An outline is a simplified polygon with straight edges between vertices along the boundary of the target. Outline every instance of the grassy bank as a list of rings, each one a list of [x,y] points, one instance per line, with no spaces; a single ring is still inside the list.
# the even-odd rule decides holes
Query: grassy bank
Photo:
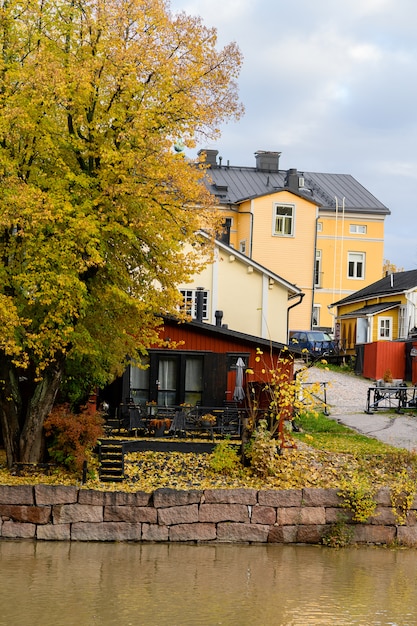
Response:
[[[309,487],[338,488],[347,481],[366,482],[374,487],[389,486],[405,480],[417,482],[417,454],[397,449],[360,434],[322,415],[317,417],[303,416],[299,423],[301,432],[291,433],[289,437],[291,446],[283,450],[281,454],[276,456],[266,476],[259,476],[251,468],[236,464],[226,472],[213,469],[213,456],[208,454],[145,452],[129,453],[125,458],[126,482],[117,485],[100,483],[97,477],[97,465],[91,464],[92,475],[86,484],[87,488],[152,491],[161,487],[180,489],[229,488],[283,489]],[[40,473],[27,476],[12,475],[5,467],[4,452],[0,457],[0,484],[24,484],[31,483],[72,484],[81,482],[79,477],[57,469],[47,476]],[[226,449],[220,453],[220,467],[225,459],[230,452]]]

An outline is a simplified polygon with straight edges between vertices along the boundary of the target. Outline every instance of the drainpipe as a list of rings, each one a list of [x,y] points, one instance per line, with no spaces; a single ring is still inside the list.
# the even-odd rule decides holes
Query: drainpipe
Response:
[[[196,294],[196,319],[197,321],[202,323],[203,321],[203,310],[204,288],[202,287],[197,287]]]
[[[312,292],[312,299],[310,319],[310,329],[314,328],[313,327],[313,317],[314,305],[316,286],[316,273],[317,251],[317,237],[318,239],[317,230],[317,226],[319,218],[318,213],[318,209],[316,209],[316,226],[315,231],[314,250],[313,269]],[[320,276],[319,279],[320,281]]]
[[[303,299],[305,295],[305,293],[300,293],[302,294],[298,294],[299,299],[300,297],[299,301],[291,305],[287,308],[287,343],[289,343],[289,310],[301,304]]]
[[[254,216],[253,211],[242,211],[238,213],[241,215],[246,214],[250,216],[250,227],[249,248],[249,253],[247,256],[252,259],[253,236],[253,228]],[[253,200],[252,199],[251,202],[251,206],[253,202]]]

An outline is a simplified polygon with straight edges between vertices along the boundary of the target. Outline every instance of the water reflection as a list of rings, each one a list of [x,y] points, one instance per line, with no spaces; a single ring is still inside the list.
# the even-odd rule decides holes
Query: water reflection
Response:
[[[391,550],[380,548],[356,548],[333,550],[315,546],[289,546],[269,545],[255,546],[156,544],[125,544],[0,541],[0,626],[49,625],[65,626],[156,625],[160,626],[263,625],[307,626],[312,625],[385,625],[414,626],[417,622],[417,552],[413,550]]]

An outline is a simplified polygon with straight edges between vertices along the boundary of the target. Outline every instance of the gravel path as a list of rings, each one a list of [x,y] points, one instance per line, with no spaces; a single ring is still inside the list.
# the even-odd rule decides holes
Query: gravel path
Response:
[[[332,417],[337,417],[364,412],[366,407],[367,393],[368,388],[372,385],[371,381],[360,377],[353,374],[347,373],[328,371],[314,366],[307,369],[305,380],[309,382],[326,382],[327,400]]]
[[[330,417],[362,433],[399,448],[417,451],[417,414],[415,410],[401,414],[387,413],[379,410],[372,414],[365,413],[368,387],[372,386],[373,382],[353,374],[329,371],[313,366],[307,370],[306,382],[327,382],[327,401],[330,412]]]

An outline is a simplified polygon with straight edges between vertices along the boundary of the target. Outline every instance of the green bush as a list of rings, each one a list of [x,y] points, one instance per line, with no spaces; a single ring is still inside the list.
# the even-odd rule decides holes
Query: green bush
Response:
[[[236,446],[232,446],[228,438],[227,438],[217,443],[209,460],[210,467],[217,473],[228,475],[235,473],[241,466],[240,458],[236,449]]]
[[[327,532],[325,534],[322,539],[322,544],[328,547],[337,548],[345,547],[351,544],[353,537],[354,532],[352,527],[347,525],[346,521],[346,517],[340,516],[337,522],[331,525]]]
[[[259,476],[264,478],[275,474],[275,468],[277,453],[278,452],[276,440],[273,439],[266,420],[260,420],[257,428],[253,433],[250,441],[245,448],[245,452],[246,456],[249,460],[252,470]]]
[[[376,505],[375,495],[376,489],[367,477],[357,472],[341,480],[338,494],[343,500],[342,506],[351,510],[353,514],[352,519],[357,522],[366,522],[375,513]]]

